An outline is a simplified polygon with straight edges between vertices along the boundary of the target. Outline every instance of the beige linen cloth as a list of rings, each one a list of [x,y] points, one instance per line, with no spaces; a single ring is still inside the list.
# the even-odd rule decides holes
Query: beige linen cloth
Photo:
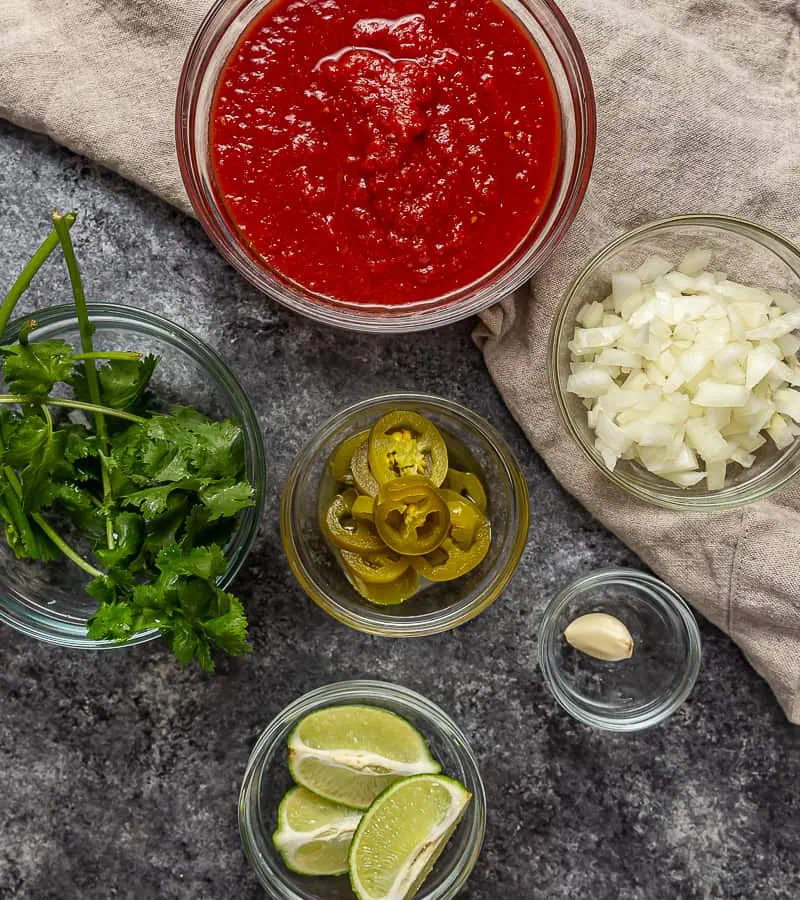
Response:
[[[757,220],[796,240],[800,237],[800,4],[795,0],[565,0],[560,4],[576,30],[592,69],[598,100],[599,144],[592,182],[578,219],[563,244],[528,289],[486,313],[476,333],[491,373],[516,419],[563,485],[705,615],[731,635],[772,688],[790,720],[800,721],[800,482],[769,501],[725,514],[689,516],[656,510],[623,496],[582,460],[556,416],[546,377],[548,330],[559,297],[587,257],[623,229],[678,212],[724,212]],[[174,156],[173,110],[178,74],[189,42],[210,2],[195,0],[0,0],[0,116],[35,130],[109,166],[184,209],[188,207]]]

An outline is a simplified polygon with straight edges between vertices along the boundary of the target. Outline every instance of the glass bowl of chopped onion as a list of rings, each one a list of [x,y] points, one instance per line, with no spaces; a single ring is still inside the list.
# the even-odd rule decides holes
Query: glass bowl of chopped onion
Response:
[[[551,332],[551,382],[555,399],[568,430],[588,459],[615,484],[641,499],[666,508],[703,511],[730,509],[764,498],[791,480],[800,466],[800,250],[782,236],[751,222],[718,215],[688,215],[648,224],[616,239],[590,261],[566,293]]]

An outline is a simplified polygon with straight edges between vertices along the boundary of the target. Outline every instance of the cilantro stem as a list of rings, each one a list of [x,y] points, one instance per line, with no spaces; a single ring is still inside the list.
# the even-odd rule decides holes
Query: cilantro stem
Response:
[[[71,283],[79,327],[82,351],[85,355],[94,353],[92,338],[94,329],[89,319],[88,310],[82,281],[69,230],[63,215],[54,210],[51,217],[63,252]],[[115,541],[111,510],[112,496],[110,479],[105,458],[108,452],[108,435],[103,413],[95,411],[94,415],[97,434],[104,452],[101,456],[101,474],[105,507],[107,544],[110,550],[115,548]],[[94,357],[86,361],[85,370],[90,401],[97,406],[101,406],[101,396],[98,376]]]
[[[54,228],[43,242],[19,275],[0,306],[0,338],[2,338],[14,309],[22,294],[26,291],[34,277],[53,251],[60,244],[60,238]],[[67,213],[63,218],[64,227],[68,230],[73,224],[76,218],[76,213]]]
[[[108,360],[137,361],[143,357],[139,352],[117,351],[93,351],[90,352],[74,354],[73,359],[81,361],[92,360]]]
[[[134,414],[104,406],[63,398],[55,398],[49,397],[43,398],[25,395],[4,394],[0,396],[0,405],[22,405],[35,404],[81,410],[95,414],[99,413],[104,415],[123,419],[135,423],[140,424],[148,420]]]
[[[134,414],[101,405],[72,400],[64,398],[47,398],[44,402],[50,406],[83,410],[94,414],[115,417],[138,424],[148,421],[144,418]]]
[[[41,405],[40,407],[44,418],[48,428],[49,434],[49,439],[52,439],[53,433],[53,420],[49,410],[46,405]]]
[[[97,415],[101,415],[119,418],[135,423],[140,424],[148,420],[140,416],[120,410],[115,409],[101,405],[72,400],[64,398],[52,398],[48,397],[44,402],[50,406],[83,410]]]
[[[105,573],[95,568],[66,543],[62,537],[55,531],[39,513],[32,513],[31,517],[39,526],[61,552],[76,565],[93,577],[103,577]]]
[[[58,549],[69,559],[88,574],[96,578],[103,577],[104,573],[94,567],[76,552],[47,522],[40,513],[31,513],[30,517],[41,529]],[[22,500],[22,489],[21,484],[14,469],[9,466],[4,466],[3,471],[12,489],[20,501]]]

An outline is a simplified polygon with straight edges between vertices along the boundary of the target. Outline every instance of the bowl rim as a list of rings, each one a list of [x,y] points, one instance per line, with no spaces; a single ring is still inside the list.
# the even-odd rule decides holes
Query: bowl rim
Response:
[[[606,567],[593,570],[571,581],[549,601],[539,622],[537,655],[544,682],[559,705],[578,721],[603,731],[629,733],[653,727],[665,721],[684,703],[693,689],[699,674],[702,658],[702,641],[697,620],[685,600],[665,582],[646,572],[633,568]],[[604,716],[589,711],[574,701],[570,692],[563,688],[558,668],[551,662],[549,650],[560,637],[556,632],[555,623],[559,614],[566,604],[579,595],[605,585],[622,585],[632,589],[652,603],[655,594],[664,606],[677,613],[686,635],[688,644],[686,665],[681,680],[672,693],[658,705],[643,712],[621,716]]]
[[[283,731],[291,727],[303,716],[317,709],[336,704],[368,703],[372,700],[403,703],[426,720],[431,730],[449,737],[472,781],[471,826],[468,843],[451,876],[434,894],[422,895],[421,900],[452,900],[468,880],[480,855],[487,825],[487,795],[475,752],[462,728],[435,703],[416,691],[398,684],[370,679],[352,679],[328,684],[307,692],[283,708],[261,732],[248,759],[239,794],[238,813],[240,837],[244,854],[263,886],[279,892],[275,896],[281,900],[304,900],[279,878],[272,866],[258,854],[248,807],[249,792],[266,758],[276,747]]]
[[[499,266],[473,283],[446,294],[414,304],[380,307],[381,314],[364,313],[365,307],[325,298],[307,299],[299,288],[266,267],[243,259],[237,239],[227,224],[222,226],[217,202],[210,203],[203,188],[194,137],[198,98],[203,73],[222,36],[250,5],[264,0],[215,0],[202,20],[189,46],[180,74],[175,107],[174,130],[179,168],[189,201],[205,232],[225,260],[243,277],[271,299],[308,318],[337,328],[374,333],[400,333],[441,327],[474,315],[494,304],[524,283],[543,265],[561,241],[577,215],[587,190],[595,157],[597,136],[597,104],[589,66],[573,27],[554,0],[515,0],[535,16],[550,39],[555,34],[553,53],[564,69],[575,136],[574,159],[568,172],[564,165],[562,140],[562,166],[551,197],[555,197],[560,184],[564,189],[560,212],[547,225],[546,238],[536,245],[542,233],[534,228]],[[564,135],[565,108],[558,103]],[[504,7],[510,7],[510,0],[495,0]],[[463,291],[464,299],[452,298]],[[519,258],[506,265],[516,253]]]
[[[222,590],[230,585],[246,561],[259,530],[266,499],[267,475],[264,436],[251,403],[239,380],[217,351],[184,327],[149,310],[112,303],[87,303],[88,314],[94,325],[124,328],[126,323],[139,326],[185,353],[212,375],[230,402],[244,435],[251,480],[255,489],[255,505],[244,511],[235,536],[227,570],[217,581]],[[47,616],[25,610],[25,615],[13,615],[7,608],[9,600],[0,586],[0,621],[29,637],[66,648],[94,650],[112,650],[146,643],[161,636],[159,629],[147,629],[122,642],[110,640],[96,640],[70,633],[56,634]],[[57,304],[13,319],[2,336],[3,340],[15,340],[23,324],[35,318],[39,328],[77,321],[74,304]]]
[[[526,545],[530,522],[530,500],[526,482],[521,468],[505,438],[487,421],[459,403],[427,393],[399,392],[379,395],[359,401],[341,410],[329,418],[312,433],[296,456],[286,480],[281,500],[280,523],[282,542],[289,565],[300,586],[316,604],[335,619],[356,630],[385,637],[421,637],[448,631],[469,621],[485,610],[497,599],[513,576]],[[319,587],[313,575],[299,557],[293,522],[293,502],[296,487],[307,467],[313,462],[324,440],[356,415],[387,404],[399,406],[406,404],[427,405],[459,418],[480,434],[496,455],[507,479],[515,507],[514,525],[509,530],[510,550],[507,559],[484,589],[466,606],[455,604],[433,613],[406,617],[389,617],[367,607],[356,613],[342,606],[337,599]]]
[[[775,470],[793,453],[800,453],[800,442],[796,441],[778,455],[774,463],[754,478],[718,491],[699,494],[660,491],[634,483],[618,470],[610,471],[592,445],[586,442],[569,412],[565,398],[566,388],[560,378],[559,364],[566,320],[575,296],[597,267],[621,248],[644,237],[677,228],[697,227],[729,233],[754,241],[776,256],[800,278],[800,247],[784,236],[763,225],[739,217],[714,213],[691,213],[658,219],[620,234],[593,255],[571,282],[559,302],[549,334],[549,381],[551,393],[561,419],[571,437],[588,461],[612,483],[637,499],[671,510],[687,512],[710,512],[736,509],[771,495],[794,478],[800,465],[776,474]],[[777,248],[787,255],[779,255]]]

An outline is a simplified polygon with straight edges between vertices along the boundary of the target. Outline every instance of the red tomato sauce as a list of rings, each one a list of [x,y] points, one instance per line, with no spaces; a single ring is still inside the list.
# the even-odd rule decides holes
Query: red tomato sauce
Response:
[[[239,238],[254,256],[304,288],[327,297],[358,304],[395,305],[430,299],[472,283],[504,260],[537,223],[552,193],[560,155],[560,114],[553,84],[541,54],[510,15],[492,0],[276,0],[252,23],[223,67],[213,104],[210,147],[217,193]]]

